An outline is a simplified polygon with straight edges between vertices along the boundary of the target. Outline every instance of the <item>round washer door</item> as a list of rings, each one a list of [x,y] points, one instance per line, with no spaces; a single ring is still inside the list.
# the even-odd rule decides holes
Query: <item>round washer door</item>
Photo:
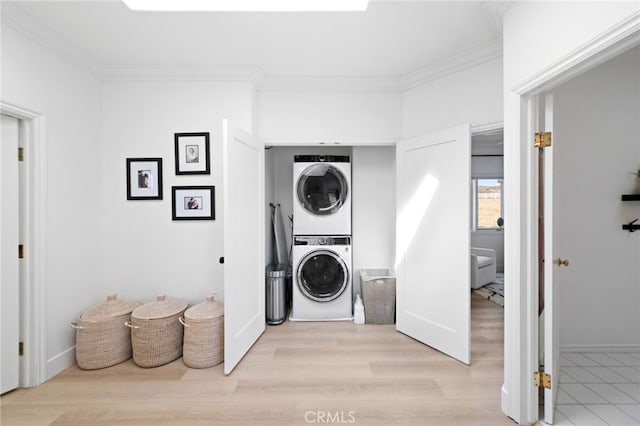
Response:
[[[320,163],[311,165],[303,171],[298,179],[296,192],[298,200],[305,210],[316,215],[330,215],[339,211],[346,201],[348,193],[348,185],[346,177],[339,169],[334,166],[329,164]]]
[[[337,298],[344,292],[348,285],[349,281],[349,276],[346,264],[335,252],[328,250],[316,250],[307,254],[300,262],[297,270],[298,286],[301,292],[307,297],[315,301],[322,302],[326,302],[331,301]]]

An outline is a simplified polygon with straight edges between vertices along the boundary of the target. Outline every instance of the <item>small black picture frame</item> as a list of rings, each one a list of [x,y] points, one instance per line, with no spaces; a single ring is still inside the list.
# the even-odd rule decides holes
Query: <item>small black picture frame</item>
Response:
[[[172,220],[215,220],[215,186],[172,186]]]
[[[126,158],[126,165],[127,200],[163,200],[162,158]]]
[[[209,148],[210,142],[210,134],[207,132],[194,132],[190,133],[174,133],[175,153],[175,169],[176,175],[210,174],[210,153]]]

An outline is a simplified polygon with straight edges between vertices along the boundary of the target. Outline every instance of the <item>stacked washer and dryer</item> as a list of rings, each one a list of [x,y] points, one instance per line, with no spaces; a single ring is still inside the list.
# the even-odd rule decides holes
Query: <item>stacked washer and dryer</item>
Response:
[[[290,320],[295,321],[315,321],[352,320],[352,290],[351,215],[351,165],[349,156],[315,155],[295,155],[294,160],[293,175],[293,242],[292,257],[293,275],[292,302]]]

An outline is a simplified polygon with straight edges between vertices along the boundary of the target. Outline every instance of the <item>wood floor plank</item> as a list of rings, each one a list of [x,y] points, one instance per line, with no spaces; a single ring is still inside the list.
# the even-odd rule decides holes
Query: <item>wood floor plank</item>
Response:
[[[4,404],[0,410],[0,425],[5,426],[44,426],[52,424],[56,419],[73,408],[75,404],[58,404],[54,405],[48,404],[29,404],[25,405],[19,404]]]
[[[137,404],[126,403],[115,406],[107,404],[92,404],[74,408],[57,418],[53,424],[57,426],[75,425],[120,426],[145,426],[154,425],[177,426],[213,426],[218,425],[222,426],[247,425],[257,424],[270,426],[293,425],[295,404],[291,402],[252,403],[252,404],[229,402],[213,402],[209,403],[195,402],[187,405],[179,403],[160,403],[150,401]]]
[[[289,379],[309,380],[326,379],[353,379],[372,378],[373,374],[369,362],[365,360],[336,363],[329,360],[316,360],[305,362],[293,363],[277,361],[258,363],[245,363],[236,367],[233,373],[233,377],[238,380],[249,379],[271,379],[279,377]]]
[[[134,363],[132,359],[106,369],[90,370],[82,370],[75,365],[65,370],[64,374],[56,376],[56,382],[71,382],[88,381],[94,383],[99,383],[107,381],[164,381],[179,380],[190,370],[180,359],[174,362],[161,366],[153,368],[140,368]]]
[[[499,390],[503,382],[502,377],[472,377],[465,378],[438,378],[434,379],[445,395],[446,399],[453,400],[500,400],[500,392],[496,392],[496,388]]]
[[[320,418],[338,420],[333,424],[346,424],[353,419],[353,425],[383,426],[392,425],[413,426],[422,426],[429,425],[433,426],[462,425],[474,426],[479,425],[495,426],[504,425],[515,425],[496,407],[492,407],[481,401],[465,401],[464,403],[438,400],[424,401],[368,401],[346,400],[342,401],[308,401],[296,403],[295,419],[299,425],[312,423]]]
[[[350,420],[349,413],[353,414],[356,425],[502,425],[513,424],[500,410],[501,387],[503,380],[503,308],[472,294],[471,365],[467,366],[396,331],[394,325],[356,325],[350,322],[289,322],[276,326],[269,326],[231,375],[224,375],[222,364],[206,369],[189,369],[181,359],[161,367],[146,369],[137,367],[131,360],[104,370],[84,371],[74,365],[39,387],[11,392],[0,398],[0,419],[2,426],[43,425],[83,426],[214,425],[305,425],[323,415],[325,420]]]
[[[404,378],[408,377],[421,378],[449,377],[470,376],[472,371],[468,366],[450,359],[445,361],[393,361],[381,362],[375,361],[371,362],[371,369],[375,377]]]
[[[346,399],[379,401],[392,400],[416,400],[443,399],[445,396],[433,379],[408,379],[395,378],[391,379],[362,379],[357,381],[350,379],[288,380],[271,379],[267,380],[241,380],[238,385],[233,395],[233,400],[260,401],[270,400],[281,401],[328,400],[342,400]]]

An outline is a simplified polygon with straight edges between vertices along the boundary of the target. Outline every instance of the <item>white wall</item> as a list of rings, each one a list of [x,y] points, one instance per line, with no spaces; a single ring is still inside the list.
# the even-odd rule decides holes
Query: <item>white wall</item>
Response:
[[[100,241],[100,231],[103,208],[101,193],[103,179],[101,169],[100,101],[101,89],[100,82],[83,68],[74,65],[16,32],[2,22],[2,77],[1,100],[46,115],[46,145],[42,149],[46,166],[46,185],[45,190],[47,202],[43,238],[46,261],[43,272],[44,302],[43,311],[45,328],[42,332],[46,345],[44,349],[47,364],[44,378],[51,377],[73,362],[74,334],[67,323],[77,318],[82,311],[104,297],[108,290],[104,287],[109,281],[103,274],[110,269],[105,262]]]
[[[267,142],[288,142],[294,144],[322,141],[337,141],[348,144],[354,141],[396,141],[401,132],[401,96],[400,92],[318,91],[264,91],[257,94],[257,135]]]
[[[640,216],[640,202],[623,203],[619,200],[622,193],[632,193],[640,188],[640,180],[629,173],[640,168],[640,55],[621,55],[554,90],[554,160],[556,168],[554,185],[558,216],[556,229],[558,241],[556,255],[570,260],[570,267],[558,270],[559,280],[557,284],[560,298],[560,344],[563,349],[595,346],[640,345],[640,270],[638,264],[640,257],[640,235],[621,230],[621,225]]]
[[[403,92],[403,113],[402,134],[405,139],[469,122],[472,126],[483,125],[503,121],[502,94],[502,59],[496,59]]]
[[[236,125],[251,132],[252,114],[251,105],[252,87],[247,83],[186,82],[157,81],[153,82],[112,82],[104,82],[102,107],[103,123],[102,173],[103,177],[101,208],[103,213],[104,263],[110,265],[106,285],[112,290],[143,302],[153,300],[157,294],[162,293],[194,303],[202,301],[208,291],[223,291],[223,267],[218,262],[219,257],[224,255],[223,236],[221,170],[222,118],[228,118]],[[161,157],[163,162],[164,198],[160,201],[127,201],[125,192],[126,158]],[[215,185],[215,221],[171,221],[172,185]],[[211,175],[175,175],[174,136],[176,132],[210,132]]]
[[[503,21],[505,88],[510,90],[558,61],[563,60],[565,56],[597,37],[614,25],[628,18],[640,10],[640,4],[635,1],[618,2],[614,1],[538,2],[514,2],[506,12]],[[540,22],[544,23],[543,31],[531,31],[530,29]]]
[[[395,255],[395,147],[383,147],[353,147],[353,175],[352,179],[353,195],[352,223],[353,243],[353,263],[354,293],[360,293],[359,270],[365,268],[383,268],[394,270]]]
[[[265,229],[266,233],[265,244],[265,265],[268,265],[274,262],[274,237],[272,227],[271,211],[269,205],[275,198],[275,166],[274,168],[275,157],[273,149],[265,149],[265,200],[266,204],[265,213]],[[283,215],[283,219],[286,229],[288,226],[288,220]]]

